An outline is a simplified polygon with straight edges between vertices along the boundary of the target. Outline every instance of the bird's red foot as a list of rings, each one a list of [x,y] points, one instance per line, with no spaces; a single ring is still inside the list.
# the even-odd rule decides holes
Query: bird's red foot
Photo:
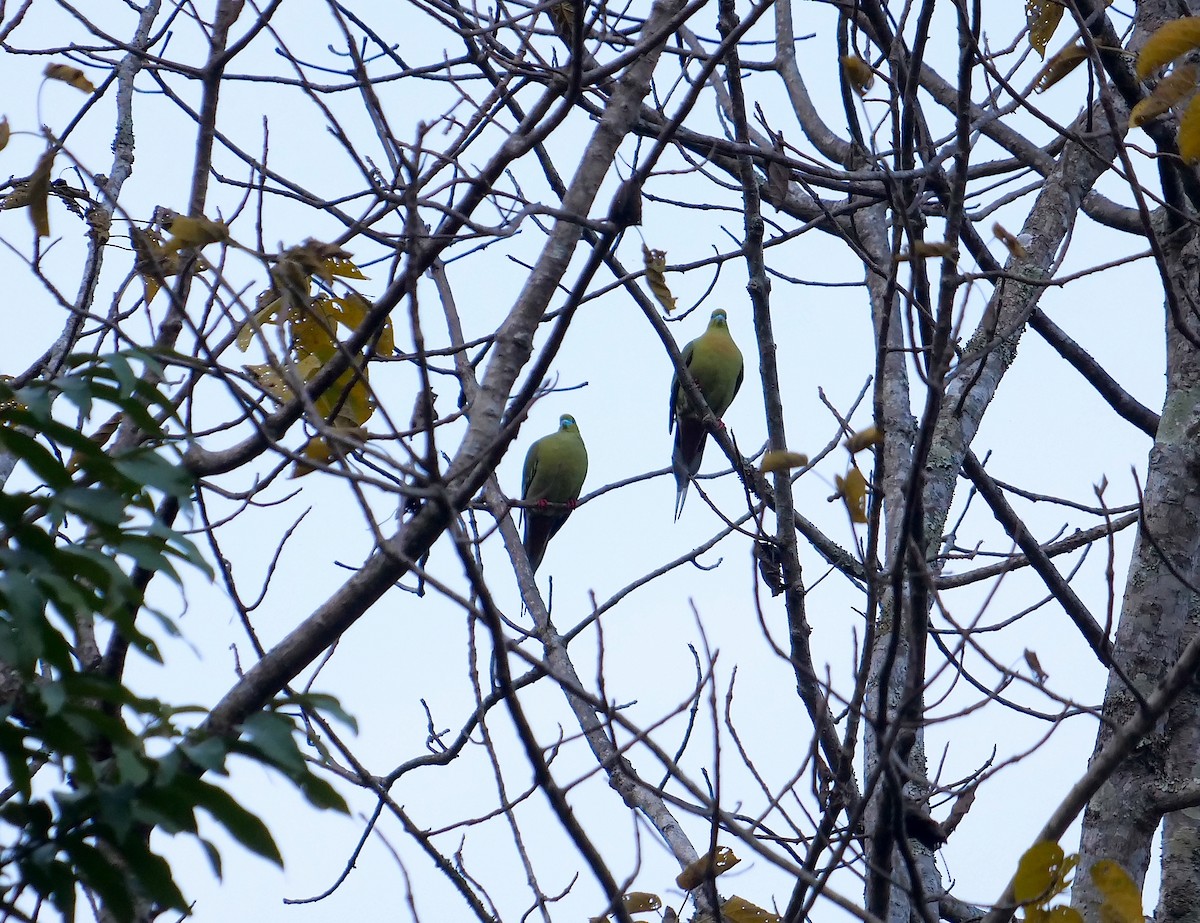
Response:
[[[540,509],[544,509],[548,507],[549,502],[544,498],[538,500],[536,505]]]
[[[567,505],[570,510],[574,510],[577,506],[577,499],[572,499],[567,501]]]

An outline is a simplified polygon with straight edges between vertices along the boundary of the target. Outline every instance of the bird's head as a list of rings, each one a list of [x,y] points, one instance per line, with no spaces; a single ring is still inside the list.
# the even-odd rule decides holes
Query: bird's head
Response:
[[[560,431],[577,431],[577,425],[574,417],[568,414],[563,414],[560,419]]]
[[[723,309],[716,309],[712,313],[709,326],[712,328],[722,328],[727,327],[727,312]]]

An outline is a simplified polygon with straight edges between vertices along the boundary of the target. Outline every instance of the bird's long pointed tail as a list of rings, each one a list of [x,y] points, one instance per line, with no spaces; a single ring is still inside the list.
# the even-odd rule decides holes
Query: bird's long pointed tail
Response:
[[[672,466],[677,485],[677,493],[675,509],[675,521],[680,517],[685,502],[690,481],[698,473],[702,460],[707,434],[700,421],[683,418],[678,421],[675,433],[675,440],[672,461]]]

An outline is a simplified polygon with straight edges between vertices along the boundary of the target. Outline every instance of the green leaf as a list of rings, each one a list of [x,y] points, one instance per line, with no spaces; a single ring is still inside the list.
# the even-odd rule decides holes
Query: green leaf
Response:
[[[128,518],[125,499],[114,491],[101,487],[89,488],[74,486],[56,492],[53,499],[54,504],[76,513],[91,523],[116,527],[122,525]]]
[[[212,871],[216,878],[222,879],[223,877],[221,856],[215,845],[208,840],[198,837],[197,840],[203,849],[208,860]]]
[[[0,426],[0,444],[11,454],[28,466],[33,473],[52,489],[58,489],[70,485],[71,479],[63,462],[32,437],[8,426]]]
[[[295,705],[309,711],[314,711],[336,719],[356,733],[359,731],[356,719],[344,710],[336,697],[323,693],[303,693],[295,695],[280,697],[276,702],[276,707],[291,705]]]
[[[181,466],[154,452],[137,452],[118,457],[113,463],[115,469],[130,480],[143,487],[155,488],[170,496],[179,497],[190,497],[194,482],[189,472]]]
[[[115,749],[114,756],[120,780],[134,786],[141,786],[150,780],[151,772],[142,759],[140,754],[127,747],[120,747]]]
[[[283,863],[282,857],[268,829],[261,819],[246,809],[224,790],[201,780],[190,779],[187,787],[190,797],[216,821],[222,825],[237,841],[250,850],[282,867]]]
[[[202,769],[225,774],[225,760],[228,750],[224,741],[215,737],[210,737],[195,743],[183,743],[180,748],[190,760]]]
[[[102,851],[80,841],[68,849],[68,855],[72,863],[79,869],[82,882],[97,893],[107,912],[119,921],[132,920],[134,915],[134,902],[129,890],[126,876],[107,859]]]
[[[300,775],[306,773],[306,764],[293,736],[294,728],[293,722],[285,716],[276,713],[263,711],[249,716],[243,724],[243,728],[250,743],[265,759],[268,763],[279,768],[289,775]]]
[[[345,814],[349,814],[349,807],[344,799],[328,781],[308,771],[306,776],[296,782],[310,804],[323,810],[332,810]]]
[[[61,682],[50,681],[37,687],[37,692],[43,703],[47,714],[51,716],[56,715],[61,711],[67,700],[67,691]]]
[[[186,909],[187,904],[172,876],[170,867],[163,858],[153,853],[139,836],[130,836],[121,845],[122,855],[130,871],[140,885],[146,896],[152,901],[164,906],[182,910]]]

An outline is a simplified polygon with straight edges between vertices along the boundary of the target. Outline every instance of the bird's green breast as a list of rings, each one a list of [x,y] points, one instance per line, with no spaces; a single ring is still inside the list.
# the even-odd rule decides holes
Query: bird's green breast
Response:
[[[544,438],[536,444],[536,461],[525,499],[529,501],[546,500],[553,502],[566,502],[578,498],[587,471],[588,461],[586,449],[580,435],[570,432],[560,432]]]
[[[728,409],[739,387],[742,374],[743,362],[741,353],[725,328],[708,331],[695,343],[688,367],[715,415],[719,417]],[[686,404],[686,396],[681,391],[679,403]]]

